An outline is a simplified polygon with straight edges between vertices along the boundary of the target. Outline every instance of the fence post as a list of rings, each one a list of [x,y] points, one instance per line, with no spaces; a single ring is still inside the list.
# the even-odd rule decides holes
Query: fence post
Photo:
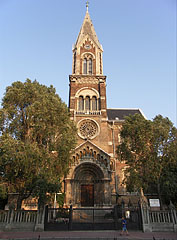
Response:
[[[118,210],[118,206],[116,205],[114,206],[114,210],[115,224],[115,230],[118,230],[118,213],[117,215]]]
[[[95,212],[93,207],[93,211],[92,215],[93,213],[92,221],[93,219],[92,224],[92,229],[95,230],[95,222],[94,224],[95,220]]]
[[[144,204],[141,200],[140,202],[141,211],[142,219],[143,232],[152,232],[152,229],[149,217],[149,212],[148,205]]]
[[[173,223],[173,226],[174,232],[177,232],[177,213],[175,208],[171,201],[170,200],[170,205],[169,206],[170,210]]]
[[[10,231],[12,227],[13,223],[14,214],[14,210],[12,209],[13,210],[9,210],[8,215],[9,215],[8,219],[9,218],[7,223],[5,227],[6,230]]]
[[[69,214],[69,230],[72,230],[72,214],[73,212],[72,205],[70,205]]]
[[[172,209],[171,212],[172,210],[173,220],[174,228],[174,232],[177,232],[177,214],[176,209]]]
[[[46,208],[45,206],[44,208],[40,208],[37,212],[36,222],[35,224],[34,231],[44,231],[45,214]]]
[[[13,221],[14,214],[14,210],[13,209],[8,211],[10,211],[10,219],[9,223],[11,224]]]

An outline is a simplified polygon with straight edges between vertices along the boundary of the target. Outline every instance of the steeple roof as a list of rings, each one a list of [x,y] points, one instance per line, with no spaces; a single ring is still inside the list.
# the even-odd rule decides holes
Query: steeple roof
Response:
[[[97,46],[99,48],[103,51],[102,45],[100,43],[97,36],[91,19],[88,11],[88,7],[86,13],[86,14],[79,34],[76,42],[75,47],[79,45],[80,45],[80,44],[87,35]]]

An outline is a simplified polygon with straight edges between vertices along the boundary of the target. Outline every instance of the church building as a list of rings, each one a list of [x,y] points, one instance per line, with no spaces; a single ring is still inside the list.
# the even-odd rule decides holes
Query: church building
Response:
[[[123,171],[125,167],[125,163],[120,163],[116,158],[116,148],[120,141],[120,131],[123,123],[126,116],[136,114],[142,114],[141,109],[108,109],[106,99],[106,77],[103,73],[103,48],[99,41],[89,14],[87,5],[87,10],[80,32],[72,50],[73,54],[72,75],[69,76],[69,107],[71,115],[71,119],[75,121],[78,131],[78,135],[77,146],[72,156],[72,162],[69,173],[64,180],[65,202],[66,207],[72,204],[75,207],[87,207],[92,206],[99,207],[110,206],[116,204],[118,194],[120,195],[125,188],[121,185],[124,177]]]

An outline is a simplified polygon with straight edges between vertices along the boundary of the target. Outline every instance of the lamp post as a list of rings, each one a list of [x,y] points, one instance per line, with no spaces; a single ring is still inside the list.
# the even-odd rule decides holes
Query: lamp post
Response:
[[[60,191],[59,193],[55,193],[54,198],[54,219],[56,216],[56,209],[57,199],[57,195],[61,195],[62,193]]]

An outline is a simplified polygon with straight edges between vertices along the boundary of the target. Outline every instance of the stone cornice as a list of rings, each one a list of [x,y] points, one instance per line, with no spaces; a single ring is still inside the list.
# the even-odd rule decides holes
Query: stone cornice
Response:
[[[89,83],[93,84],[104,83],[106,82],[106,76],[100,75],[69,75],[69,81],[71,82],[82,83],[80,84],[85,83]]]

